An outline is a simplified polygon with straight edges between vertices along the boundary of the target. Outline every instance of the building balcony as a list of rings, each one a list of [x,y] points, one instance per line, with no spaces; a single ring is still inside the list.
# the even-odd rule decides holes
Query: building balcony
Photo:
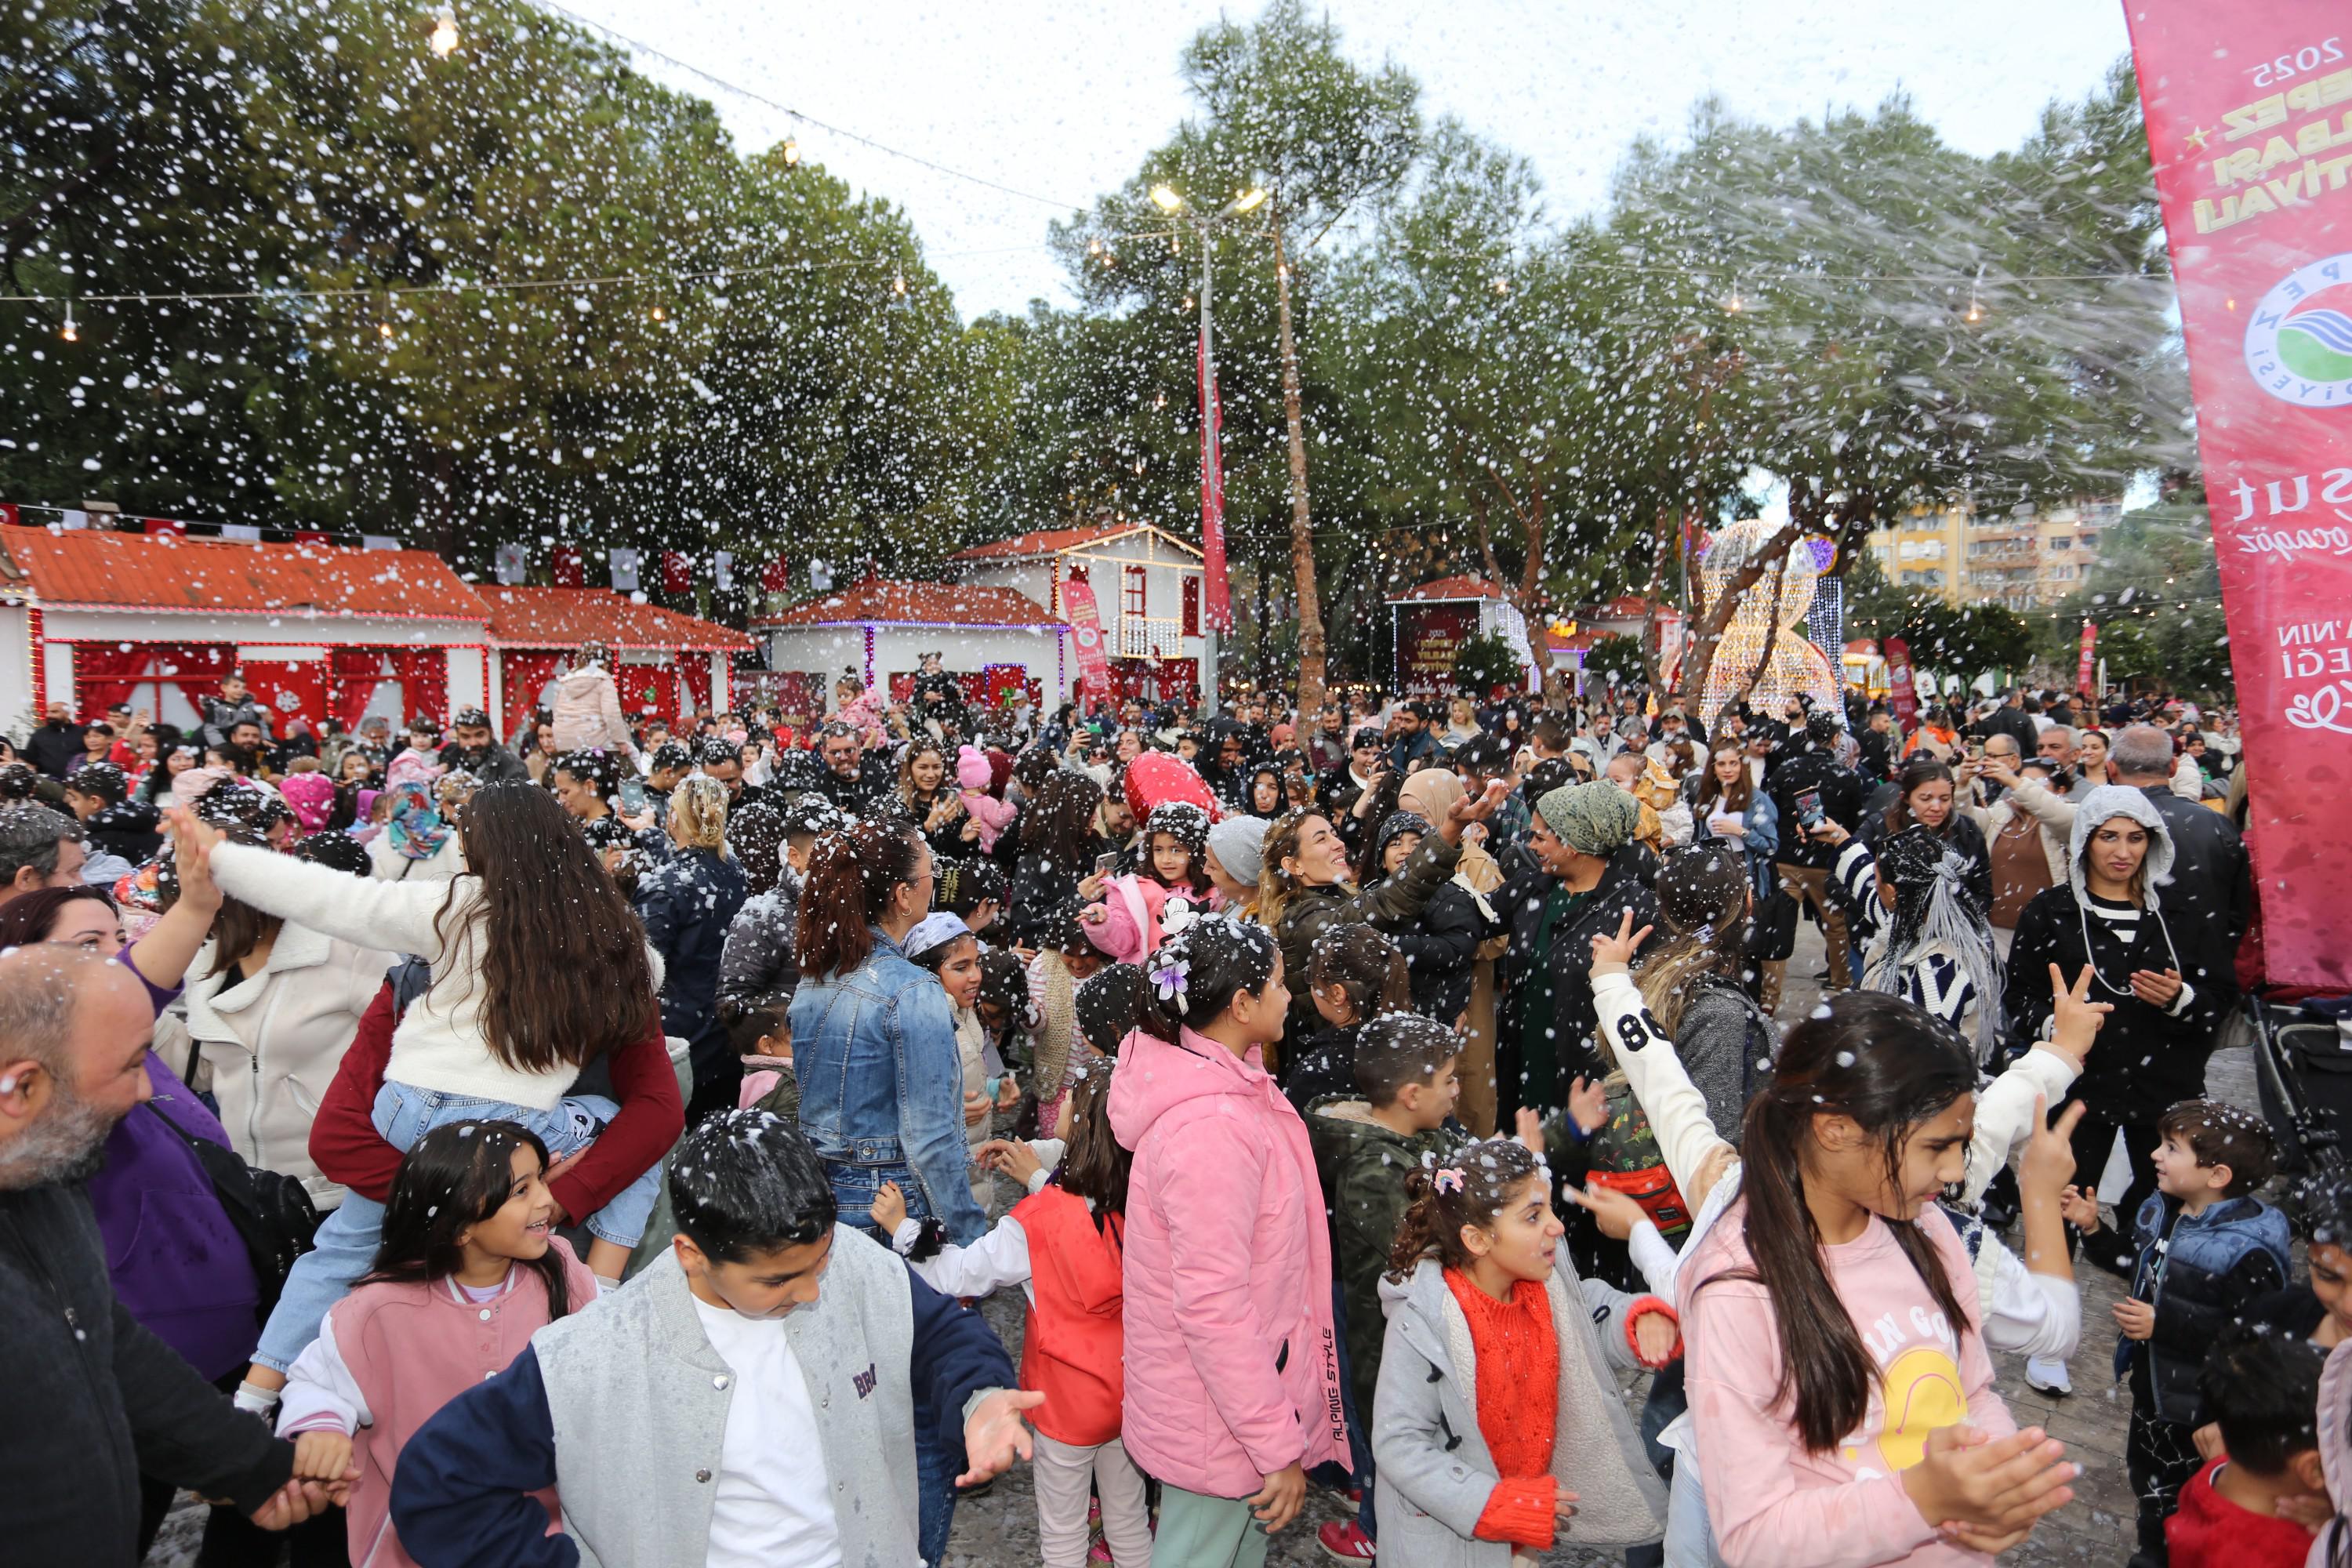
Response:
[[[1184,656],[1184,638],[1181,620],[1175,617],[1153,617],[1121,616],[1117,619],[1114,634],[1106,639],[1111,646],[1111,657],[1132,658],[1177,658]]]

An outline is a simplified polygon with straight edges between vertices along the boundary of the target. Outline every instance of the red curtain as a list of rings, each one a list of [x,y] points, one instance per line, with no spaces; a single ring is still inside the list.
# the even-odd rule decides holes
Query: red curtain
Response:
[[[557,652],[505,650],[499,654],[502,676],[502,733],[509,737],[519,733],[524,721],[537,704],[541,693],[560,669],[563,657]]]
[[[145,675],[152,655],[152,645],[89,641],[77,641],[73,646],[73,670],[79,721],[86,723],[103,721],[107,709],[117,703],[131,701],[139,680]]]
[[[705,653],[685,652],[677,656],[688,701],[698,713],[710,709],[712,698],[710,656]]]
[[[676,668],[668,663],[648,664],[616,662],[614,668],[621,708],[625,720],[633,726],[640,722],[647,711],[675,725],[677,716],[677,683]]]
[[[200,708],[204,700],[216,695],[222,679],[236,670],[235,645],[213,644],[163,644],[150,645],[154,680],[174,683],[187,700]]]
[[[285,735],[287,721],[299,715],[315,728],[326,710],[329,667],[325,660],[256,659],[243,666],[254,699],[272,715],[272,733]]]
[[[440,647],[402,648],[391,650],[394,675],[403,688],[403,722],[422,713],[438,723],[446,721],[447,672],[446,650]]]
[[[355,731],[384,675],[384,658],[382,649],[370,647],[337,647],[330,649],[329,708],[333,716],[345,731]]]

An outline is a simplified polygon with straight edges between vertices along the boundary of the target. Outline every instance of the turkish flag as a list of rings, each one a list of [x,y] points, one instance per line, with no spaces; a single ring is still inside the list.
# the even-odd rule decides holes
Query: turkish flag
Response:
[[[582,552],[575,545],[564,544],[556,546],[551,554],[551,576],[553,584],[560,587],[579,588],[584,585],[584,574]]]
[[[186,536],[187,526],[184,522],[173,520],[152,517],[143,520],[143,531],[149,535],[167,534]]]
[[[663,555],[662,565],[664,588],[667,593],[676,595],[688,593],[693,585],[693,572],[691,560],[682,552],[667,550]]]
[[[295,542],[298,545],[328,544],[331,542],[331,536],[324,531],[298,531],[295,534]]]
[[[772,594],[789,593],[789,576],[788,559],[782,555],[769,560],[761,568],[761,582],[763,591]]]

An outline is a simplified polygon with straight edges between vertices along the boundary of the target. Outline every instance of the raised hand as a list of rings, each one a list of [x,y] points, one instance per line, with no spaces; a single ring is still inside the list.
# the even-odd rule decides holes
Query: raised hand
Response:
[[[1636,932],[1633,929],[1633,911],[1629,906],[1623,912],[1615,935],[1597,934],[1591,938],[1592,961],[1590,973],[1595,977],[1627,972],[1634,954],[1654,928],[1646,924]]]
[[[894,1236],[899,1225],[907,1219],[908,1214],[903,1193],[895,1182],[885,1182],[869,1209],[869,1215],[886,1238]]]
[[[1605,1085],[1600,1080],[1588,1081],[1580,1076],[1572,1081],[1566,1110],[1580,1130],[1588,1136],[1603,1125],[1607,1119]]]
[[[2072,1059],[2079,1069],[2113,1005],[2110,1002],[2090,1000],[2090,988],[2095,971],[2087,963],[2069,987],[2057,963],[2049,964],[2053,1007],[2052,1047]]]

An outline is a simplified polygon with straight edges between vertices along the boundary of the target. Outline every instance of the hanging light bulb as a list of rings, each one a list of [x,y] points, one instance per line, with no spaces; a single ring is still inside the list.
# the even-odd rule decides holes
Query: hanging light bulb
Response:
[[[651,308],[649,314],[652,320],[657,322],[666,320],[663,308],[657,304]]]
[[[896,295],[904,296],[908,291],[908,285],[902,272],[894,276],[893,290]]]
[[[64,342],[79,342],[79,331],[74,319],[71,302],[68,299],[66,305],[65,318],[61,331],[61,337]]]
[[[1154,410],[1164,409],[1167,403],[1167,395],[1163,390],[1156,395],[1153,404]]]
[[[438,16],[429,38],[429,46],[436,57],[446,58],[456,49],[460,40],[453,6],[444,6]]]
[[[1091,256],[1099,256],[1103,250],[1102,241],[1097,237],[1088,239],[1087,249],[1087,254]]]
[[[378,330],[380,337],[385,340],[391,340],[394,334],[394,330],[390,321],[383,321],[378,323]]]
[[[782,143],[781,149],[782,159],[787,168],[795,167],[800,161],[801,153],[796,139],[788,137]]]
[[[1965,320],[1971,324],[1980,321],[1983,315],[1979,293],[1983,267],[1980,263],[1975,277],[1972,280],[1970,298]]]

